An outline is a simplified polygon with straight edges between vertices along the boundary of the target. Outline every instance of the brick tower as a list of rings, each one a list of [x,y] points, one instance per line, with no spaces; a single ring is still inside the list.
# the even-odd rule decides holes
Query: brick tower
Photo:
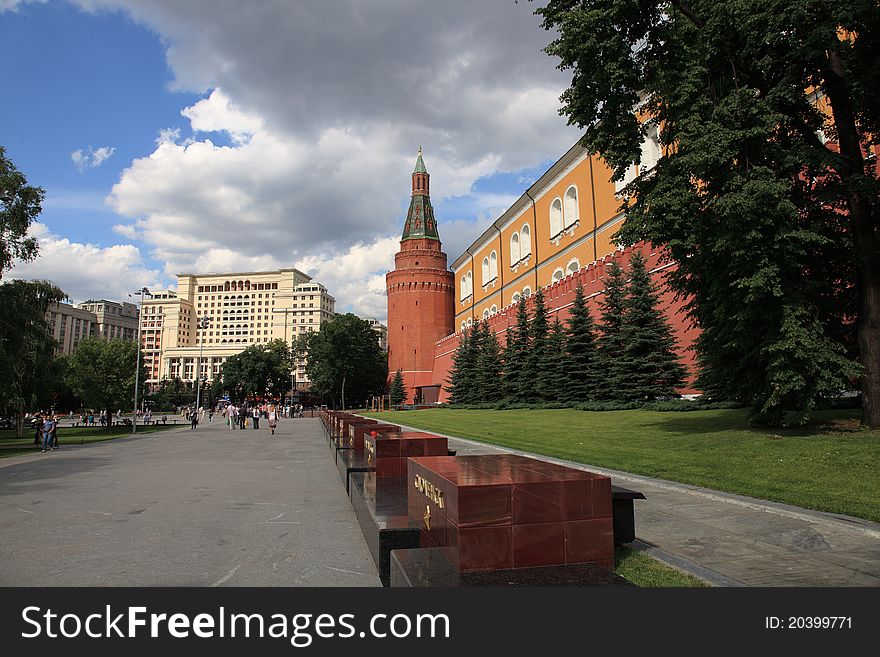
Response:
[[[447,256],[442,250],[429,192],[429,176],[424,165],[420,147],[412,179],[412,197],[403,231],[399,252],[395,255],[395,270],[386,274],[386,283],[388,310],[388,347],[389,377],[393,378],[398,368],[402,370],[407,392],[407,403],[431,403],[437,400],[439,385],[431,385],[435,342],[453,333],[454,313],[454,275],[447,267]]]

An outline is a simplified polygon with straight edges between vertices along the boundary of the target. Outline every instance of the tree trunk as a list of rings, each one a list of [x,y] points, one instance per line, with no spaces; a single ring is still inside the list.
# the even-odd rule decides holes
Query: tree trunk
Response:
[[[341,401],[342,411],[345,411],[345,391],[346,375],[343,375],[341,393]]]
[[[105,412],[106,424],[105,429],[110,432],[112,429],[113,416],[110,408],[107,408]]]
[[[858,300],[857,332],[860,362],[863,368],[862,381],[863,422],[871,429],[880,428],[880,242],[877,237],[876,210],[865,191],[864,179],[867,174],[854,112],[851,103],[845,68],[838,51],[839,43],[836,36],[829,48],[824,89],[829,100],[838,136],[840,153],[843,160],[839,173],[847,191],[850,232],[854,247],[856,263],[856,289]]]

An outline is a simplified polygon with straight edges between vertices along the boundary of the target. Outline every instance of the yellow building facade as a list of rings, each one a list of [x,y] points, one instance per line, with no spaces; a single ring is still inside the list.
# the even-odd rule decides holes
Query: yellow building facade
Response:
[[[637,175],[652,168],[659,157],[660,149],[656,134],[650,134],[643,147],[643,163],[640,168],[632,167],[623,181],[614,184],[611,179],[611,170],[600,157],[591,155],[577,143],[555,163],[508,208],[451,266],[456,281],[455,328],[459,330],[477,321],[491,316],[539,288],[546,287],[615,250],[611,237],[620,227],[625,215],[619,209],[621,202],[619,191]]]
[[[335,315],[335,300],[324,287],[297,269],[282,269],[273,271],[208,274],[179,274],[177,290],[160,290],[145,299],[141,319],[141,340],[147,374],[146,382],[153,385],[176,378],[189,382],[196,380],[196,367],[199,362],[199,378],[211,382],[220,372],[220,368],[226,359],[252,345],[261,345],[280,338],[290,344],[301,334],[319,330],[320,325]],[[297,362],[291,380],[299,387],[308,387],[304,362]],[[199,328],[199,318],[210,317],[207,328]]]

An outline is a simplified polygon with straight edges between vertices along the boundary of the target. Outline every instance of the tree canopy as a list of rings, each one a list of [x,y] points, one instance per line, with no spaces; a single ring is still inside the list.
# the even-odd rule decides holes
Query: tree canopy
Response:
[[[85,406],[106,411],[110,418],[117,409],[128,409],[133,407],[138,345],[136,342],[116,339],[106,340],[100,337],[91,337],[82,340],[68,358],[67,381],[71,389],[82,401]],[[142,384],[146,377],[146,370],[142,357],[140,363],[139,380]]]
[[[319,331],[308,334],[306,372],[311,382],[312,391],[339,402],[342,408],[357,402],[364,402],[371,394],[383,394],[387,379],[387,354],[381,349],[375,332],[367,321],[349,313],[337,316],[322,324]]]
[[[34,259],[38,252],[38,244],[36,238],[26,235],[34,219],[40,214],[45,191],[41,188],[28,185],[25,177],[6,156],[4,147],[0,146],[0,279],[11,266],[14,259],[28,261]]]
[[[536,11],[558,35],[545,49],[573,74],[571,85],[563,94],[561,112],[585,131],[580,143],[609,162],[618,181],[651,150],[651,138],[660,156],[655,165],[628,185],[621,203],[628,217],[618,237],[623,244],[643,240],[662,245],[679,266],[669,279],[674,289],[691,300],[686,310],[702,331],[697,346],[703,384],[708,392],[752,403],[757,418],[785,424],[804,422],[818,397],[836,395],[860,374],[865,421],[880,428],[880,188],[876,155],[880,129],[880,6],[873,0],[552,0]]]
[[[221,365],[222,387],[229,393],[231,401],[241,403],[249,399],[259,398],[282,399],[289,390],[292,364],[290,349],[284,340],[277,339],[263,345],[250,345],[241,352],[230,357]]]

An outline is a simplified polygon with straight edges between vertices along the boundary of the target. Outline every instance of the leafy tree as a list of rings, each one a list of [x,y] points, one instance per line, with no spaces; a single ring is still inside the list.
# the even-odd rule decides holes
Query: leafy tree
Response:
[[[477,331],[475,327],[462,330],[459,340],[459,344],[454,354],[447,382],[447,390],[450,394],[450,401],[454,404],[468,404],[477,402],[476,387],[475,383],[476,379],[478,346],[475,340]]]
[[[582,402],[592,400],[596,392],[596,381],[600,379],[601,375],[597,368],[597,356],[594,323],[586,302],[581,284],[578,282],[573,303],[568,320],[566,337],[567,363],[564,400],[570,402]]]
[[[51,304],[60,301],[64,296],[62,291],[50,283],[43,281],[24,281],[16,280],[0,285],[0,373],[0,406],[5,413],[15,414],[18,418],[17,434],[21,436],[21,423],[25,411],[51,405],[53,393],[52,384],[56,370],[54,354],[55,343],[50,334],[47,319],[47,314]]]
[[[403,374],[401,369],[399,367],[392,381],[390,388],[390,402],[393,407],[403,403],[407,396]]]
[[[236,403],[241,403],[249,399],[267,397],[275,399],[282,398],[289,387],[291,367],[291,358],[289,348],[284,340],[278,339],[263,345],[251,345],[239,353],[228,358],[221,367],[223,386],[230,394],[230,398]]]
[[[599,330],[600,334],[597,342],[598,352],[598,368],[601,378],[597,387],[597,398],[607,400],[622,399],[623,362],[622,357],[625,345],[623,341],[622,328],[626,294],[626,286],[623,269],[615,258],[606,270],[603,293],[599,300],[600,314]]]
[[[677,356],[673,334],[662,312],[658,309],[659,301],[649,275],[641,252],[637,251],[631,256],[629,273],[630,280],[625,300],[621,334],[623,349],[618,387],[621,397],[627,401],[652,401],[658,398],[668,398],[676,395],[675,389],[682,384],[686,373]]]
[[[99,337],[91,337],[81,341],[68,359],[67,382],[71,389],[83,402],[85,406],[106,411],[108,418],[112,416],[116,409],[133,406],[138,344],[136,342],[121,340],[105,340]],[[146,370],[141,357],[139,379],[142,383],[146,377]],[[106,426],[109,431],[112,423],[108,422]]]
[[[0,277],[11,267],[13,259],[28,261],[33,260],[38,254],[38,244],[36,238],[27,236],[28,229],[34,220],[41,212],[41,204],[45,194],[44,189],[28,185],[25,177],[5,155],[5,149],[0,145]]]
[[[785,424],[806,421],[815,399],[848,387],[850,378],[861,373],[864,419],[871,428],[880,427],[880,172],[869,152],[880,136],[880,7],[875,0],[828,2],[824,0],[552,0],[537,12],[558,35],[547,48],[574,77],[561,99],[570,123],[585,128],[582,145],[607,159],[619,181],[632,163],[640,163],[645,135],[657,125],[662,156],[651,173],[631,182],[623,202],[628,218],[618,238],[625,244],[644,239],[664,246],[679,266],[668,280],[675,290],[693,299],[686,310],[703,332],[697,343],[703,383],[713,392],[752,403],[760,418]]]
[[[501,373],[502,367],[500,345],[494,332],[490,327],[488,321],[481,321],[476,325],[474,332],[478,337],[475,341],[476,345],[475,390],[475,400],[479,403],[488,403],[501,401],[503,395]]]
[[[387,378],[387,355],[381,350],[373,330],[368,322],[350,313],[337,316],[322,325],[319,331],[308,334],[307,347],[308,362],[306,368],[313,391],[339,401],[343,410],[346,406],[346,400],[360,402],[364,401],[372,394],[381,394],[385,389]]]
[[[504,350],[503,379],[504,400],[511,402],[527,402],[531,400],[532,382],[528,377],[529,373],[528,361],[530,346],[530,331],[529,316],[526,306],[526,299],[522,297],[517,306],[517,320],[515,326],[508,329],[506,346]]]

